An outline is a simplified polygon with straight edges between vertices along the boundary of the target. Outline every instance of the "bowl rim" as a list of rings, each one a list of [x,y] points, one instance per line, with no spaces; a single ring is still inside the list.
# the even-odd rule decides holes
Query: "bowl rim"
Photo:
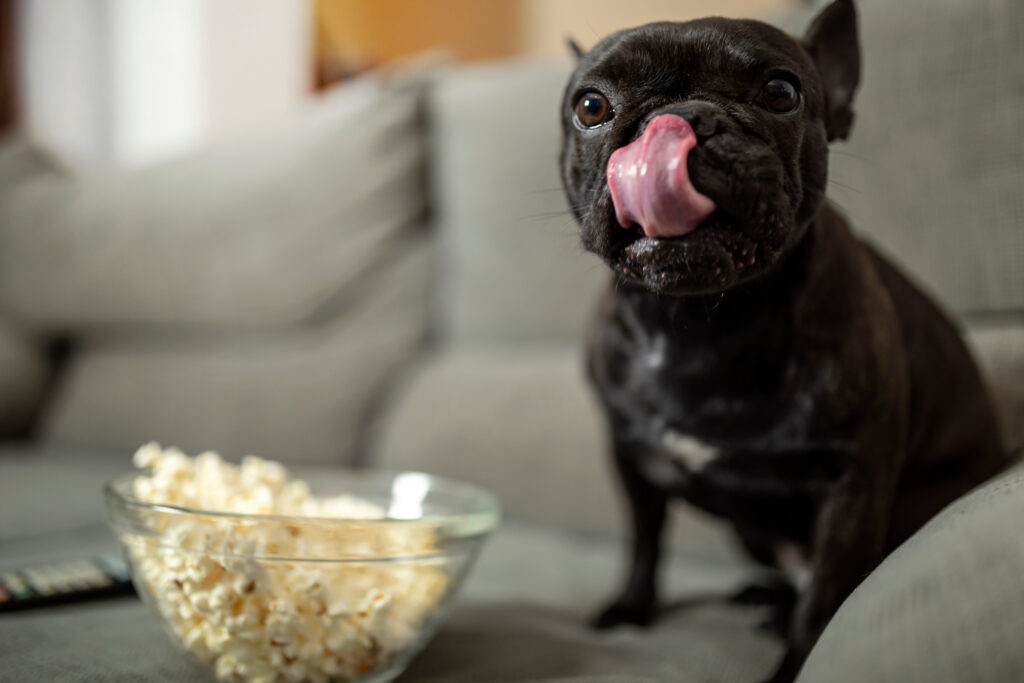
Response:
[[[257,522],[292,525],[326,524],[334,526],[341,524],[384,527],[432,524],[446,527],[449,537],[466,538],[488,534],[498,526],[501,520],[501,506],[497,497],[483,487],[451,478],[412,470],[295,465],[288,468],[290,472],[321,472],[345,478],[356,477],[394,479],[401,475],[424,477],[429,481],[430,487],[467,495],[475,503],[473,509],[462,512],[424,515],[412,518],[383,517],[379,518],[335,517],[242,513],[196,508],[166,503],[153,503],[141,500],[130,493],[129,486],[134,479],[145,474],[145,470],[136,470],[119,475],[107,481],[102,488],[109,512],[114,503],[121,507],[162,513],[185,517],[212,518],[250,523]]]

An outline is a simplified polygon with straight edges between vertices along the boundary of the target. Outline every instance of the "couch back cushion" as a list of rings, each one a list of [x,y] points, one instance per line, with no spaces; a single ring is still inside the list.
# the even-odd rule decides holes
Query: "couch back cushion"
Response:
[[[569,73],[569,65],[534,63],[498,63],[457,69],[444,76],[432,96],[430,109],[433,134],[433,190],[442,246],[440,304],[444,337],[453,343],[499,343],[578,341],[600,285],[608,279],[602,264],[581,249],[576,226],[567,209],[558,173],[559,101]]]
[[[195,331],[282,328],[309,321],[370,268],[402,232],[419,223],[427,207],[422,116],[424,78],[402,72],[392,78],[372,75],[341,85],[310,104],[305,111],[270,130],[174,161],[134,171],[96,170],[70,174],[47,163],[26,146],[13,141],[0,150],[0,178],[15,176],[0,186],[0,308],[39,328],[81,335],[131,332],[139,327]]]
[[[46,437],[59,443],[129,453],[151,439],[194,453],[211,448],[234,460],[250,453],[288,462],[352,464],[357,458],[381,395],[421,346],[425,328],[433,253],[425,244],[413,244],[376,266],[326,320],[279,332],[229,336],[169,334],[124,336],[121,340],[89,339],[83,342],[73,363],[69,365],[43,421]]]

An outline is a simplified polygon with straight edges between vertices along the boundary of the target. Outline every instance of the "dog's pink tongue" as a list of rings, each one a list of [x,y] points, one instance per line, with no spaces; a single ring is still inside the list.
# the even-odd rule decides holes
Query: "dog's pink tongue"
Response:
[[[695,189],[690,180],[687,167],[687,154],[697,145],[697,139],[689,123],[677,115],[660,115],[650,121],[640,138],[613,153],[607,166],[607,177],[618,221],[624,227],[639,225],[646,236],[664,238],[684,235],[692,231],[715,210],[715,203]]]

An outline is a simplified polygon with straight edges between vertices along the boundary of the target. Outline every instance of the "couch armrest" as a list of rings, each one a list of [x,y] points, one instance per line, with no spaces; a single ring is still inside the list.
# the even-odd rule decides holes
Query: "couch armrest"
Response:
[[[825,630],[806,663],[797,683],[836,683],[868,681],[888,681],[941,683],[959,681],[999,681],[1020,680],[1024,667],[1024,649],[1020,648],[1024,609],[1024,582],[1020,571],[1024,563],[1024,536],[1020,531],[1020,521],[1024,516],[1024,467],[1020,466],[953,503],[889,556],[847,599]]]

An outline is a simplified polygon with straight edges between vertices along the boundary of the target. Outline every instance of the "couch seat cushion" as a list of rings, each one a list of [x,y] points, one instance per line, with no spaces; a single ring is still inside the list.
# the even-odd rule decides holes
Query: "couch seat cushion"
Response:
[[[750,682],[766,675],[781,652],[781,643],[756,626],[766,613],[760,608],[731,606],[726,598],[750,578],[750,568],[738,561],[701,560],[679,553],[670,554],[663,569],[663,593],[668,606],[662,618],[650,629],[621,628],[608,632],[594,632],[585,624],[590,615],[608,599],[620,581],[621,550],[617,542],[536,525],[507,523],[488,543],[452,617],[402,680],[444,683],[487,681],[658,681],[687,683],[693,681]]]

